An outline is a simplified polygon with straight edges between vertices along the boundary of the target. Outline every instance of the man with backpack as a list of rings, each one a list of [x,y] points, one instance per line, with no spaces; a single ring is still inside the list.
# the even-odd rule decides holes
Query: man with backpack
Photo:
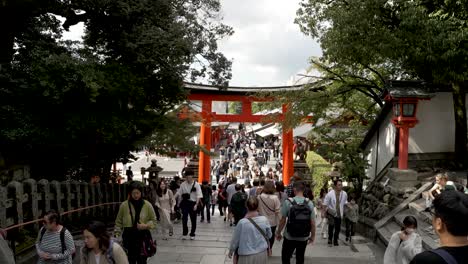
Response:
[[[289,264],[294,251],[296,251],[296,264],[304,264],[304,257],[307,244],[313,243],[315,239],[315,216],[313,202],[304,197],[305,185],[302,181],[298,181],[294,183],[294,190],[295,196],[285,201],[282,206],[281,211],[281,219],[277,230],[276,231],[276,239],[279,240],[284,237],[282,249],[282,264]],[[282,235],[283,229],[286,225],[286,229]]]
[[[434,199],[433,204],[433,208],[427,209],[432,216],[432,225],[435,232],[439,237],[440,241],[440,247],[434,250],[422,252],[414,257],[410,264],[457,264],[468,263],[468,227],[467,223],[468,215],[468,196],[460,192],[453,190],[448,190],[443,192]]]

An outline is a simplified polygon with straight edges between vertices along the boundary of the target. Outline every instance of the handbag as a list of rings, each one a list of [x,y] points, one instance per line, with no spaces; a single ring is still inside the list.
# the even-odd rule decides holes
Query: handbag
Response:
[[[272,251],[270,245],[269,239],[266,234],[264,230],[259,227],[257,223],[250,218],[247,218],[256,228],[262,235],[265,239],[267,243],[268,247],[267,252],[268,252],[268,256],[270,256],[272,255]]]
[[[157,251],[157,245],[155,240],[153,240],[151,233],[149,230],[137,230],[139,234],[141,241],[141,248],[140,255],[143,256],[147,257],[151,257],[155,255]],[[135,227],[137,223],[134,223],[134,219],[132,211],[130,205],[130,203],[128,203],[130,215],[131,216],[132,226]]]
[[[190,191],[189,193],[183,193],[182,196],[183,201],[188,201],[190,198],[191,192],[195,192],[196,190],[194,186],[195,186],[195,181],[194,181]]]
[[[141,252],[140,256],[150,257],[154,256],[156,254],[157,250],[157,245],[155,240],[153,240],[151,233],[149,230],[140,230],[142,243]]]

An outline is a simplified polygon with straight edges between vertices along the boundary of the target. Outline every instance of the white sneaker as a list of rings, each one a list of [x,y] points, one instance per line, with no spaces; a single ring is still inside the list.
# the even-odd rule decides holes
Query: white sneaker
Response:
[[[183,235],[181,238],[181,240],[187,240],[187,235]]]
[[[195,240],[195,236],[190,236],[190,240]]]

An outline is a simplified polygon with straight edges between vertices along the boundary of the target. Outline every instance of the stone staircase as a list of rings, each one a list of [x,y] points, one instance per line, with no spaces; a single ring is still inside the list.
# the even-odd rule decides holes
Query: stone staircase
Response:
[[[426,207],[425,204],[425,200],[422,196],[422,192],[429,190],[432,186],[433,173],[419,173],[418,178],[422,183],[420,187],[411,195],[395,208],[387,215],[376,223],[375,224],[377,238],[383,242],[383,244],[388,245],[390,239],[393,233],[400,231],[403,226],[403,219],[409,215],[416,217],[418,224],[417,232],[421,235],[424,249],[429,250],[438,247],[438,238],[432,228],[432,218],[430,214],[424,211]]]
[[[439,240],[432,227],[432,217],[426,210],[425,200],[422,196],[422,192],[429,190],[433,185],[434,177],[436,173],[434,169],[427,169],[425,170],[418,170],[417,181],[421,183],[416,186],[419,188],[410,195],[404,195],[405,199],[382,218],[374,223],[375,233],[375,237],[381,241],[384,245],[388,245],[390,239],[393,233],[400,231],[403,224],[403,219],[409,215],[415,216],[418,222],[418,227],[417,231],[421,236],[424,249],[428,250],[437,248],[439,244]],[[447,173],[449,174],[449,180],[465,185],[466,185],[466,171],[452,171]],[[378,182],[385,182],[385,177],[382,177]]]

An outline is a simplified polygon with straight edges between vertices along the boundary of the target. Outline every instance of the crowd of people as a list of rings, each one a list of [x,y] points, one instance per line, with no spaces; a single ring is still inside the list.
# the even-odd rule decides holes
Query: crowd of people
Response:
[[[233,230],[228,254],[235,264],[267,263],[276,241],[282,241],[281,252],[282,263],[289,264],[294,255],[297,263],[304,263],[307,245],[314,243],[316,237],[327,240],[329,247],[339,246],[341,227],[345,226],[345,241],[351,244],[359,214],[359,208],[354,195],[343,191],[343,181],[336,179],[329,188],[323,188],[315,199],[308,182],[296,175],[290,178],[290,184],[285,186],[281,180],[281,167],[268,168],[266,152],[275,155],[267,146],[275,146],[274,142],[265,142],[264,146],[253,146],[250,139],[241,134],[231,143],[220,147],[220,160],[214,163],[212,169],[212,181],[199,183],[189,172],[182,178],[176,176],[169,182],[156,176],[148,181],[148,185],[135,181],[129,182],[128,199],[121,204],[115,222],[114,234],[109,234],[105,225],[98,221],[91,221],[83,229],[84,247],[79,250],[80,264],[136,264],[147,263],[147,259],[155,254],[156,249],[151,230],[156,229],[162,240],[174,235],[174,224],[182,220],[182,240],[195,240],[198,221],[210,224],[217,208],[221,217]],[[404,218],[402,230],[392,235],[384,256],[384,264],[454,263],[468,263],[468,196],[448,181],[446,175],[437,175],[435,186],[425,196],[428,201],[428,212],[433,216],[432,225],[440,240],[441,248],[430,251],[423,251],[422,238],[417,232],[418,224],[417,219],[411,215]],[[52,210],[44,214],[43,225],[39,232],[36,243],[38,263],[70,264],[76,252],[73,236],[61,223],[59,214]],[[0,235],[0,244],[5,240]]]

